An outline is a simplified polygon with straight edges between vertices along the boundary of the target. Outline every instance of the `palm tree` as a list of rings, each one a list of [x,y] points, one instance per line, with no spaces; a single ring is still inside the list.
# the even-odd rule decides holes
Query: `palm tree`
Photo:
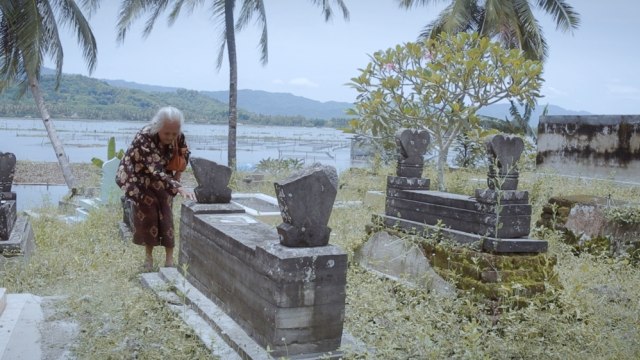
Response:
[[[566,32],[578,28],[580,22],[578,13],[564,0],[483,0],[398,0],[400,7],[408,9],[415,6],[432,4],[440,2],[451,2],[434,21],[424,27],[419,36],[421,38],[433,38],[443,32],[455,33],[460,32],[476,32],[483,36],[499,39],[507,48],[516,48],[521,49],[527,59],[544,61],[548,54],[548,47],[543,35],[542,29],[534,15],[533,8],[538,8],[553,17],[559,30]]]
[[[253,17],[257,15],[257,22],[262,28],[259,44],[261,52],[261,62],[264,66],[268,60],[268,46],[267,23],[264,0],[242,0],[242,5],[238,19],[234,22],[234,11],[237,0],[210,0],[213,18],[218,19],[224,26],[220,35],[220,44],[217,59],[217,69],[219,70],[222,64],[226,46],[230,69],[229,96],[228,161],[228,165],[235,170],[236,162],[237,97],[237,61],[235,31],[240,31],[247,25]],[[147,12],[151,12],[143,32],[143,36],[148,36],[152,30],[156,20],[172,2],[173,7],[168,16],[169,24],[173,24],[185,6],[188,12],[192,13],[196,7],[204,4],[205,0],[123,0],[119,14],[118,27],[118,40],[123,42],[129,28],[135,19]],[[333,17],[333,11],[328,0],[310,0],[313,4],[321,7],[326,22]],[[343,0],[335,0],[342,12],[344,17],[348,19],[349,13]]]
[[[76,182],[63,146],[58,137],[52,120],[46,106],[39,86],[40,72],[45,56],[51,57],[56,65],[56,89],[58,88],[62,74],[63,50],[58,31],[58,25],[68,25],[76,32],[78,42],[81,47],[90,72],[95,68],[97,53],[96,42],[90,27],[81,10],[74,0],[0,0],[0,91],[4,90],[12,84],[18,82],[22,87],[21,96],[28,86],[35,100],[62,171],[66,183],[73,195],[76,191]],[[96,8],[98,0],[84,0],[83,5],[90,11]]]

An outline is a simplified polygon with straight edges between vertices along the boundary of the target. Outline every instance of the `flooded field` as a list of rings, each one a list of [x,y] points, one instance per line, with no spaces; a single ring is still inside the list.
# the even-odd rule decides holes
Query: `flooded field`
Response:
[[[307,165],[316,162],[335,166],[339,173],[350,167],[350,135],[331,128],[273,127],[239,125],[237,136],[237,155],[239,168],[250,168],[265,158],[280,159],[293,158],[303,160]],[[144,126],[145,122],[77,120],[54,120],[57,132],[65,147],[66,152],[71,162],[90,162],[92,157],[105,158],[107,141],[112,136],[116,138],[116,149],[126,148],[137,131]],[[1,118],[0,123],[0,152],[13,152],[19,160],[44,161],[56,162],[56,158],[41,120],[37,119],[19,119]],[[227,127],[223,125],[186,124],[183,130],[194,156],[202,157],[223,164],[227,163]]]

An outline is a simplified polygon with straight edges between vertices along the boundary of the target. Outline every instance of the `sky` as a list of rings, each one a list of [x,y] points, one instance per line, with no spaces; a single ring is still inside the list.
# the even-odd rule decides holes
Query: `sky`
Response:
[[[238,88],[290,93],[320,101],[354,102],[358,93],[346,84],[359,73],[358,69],[366,67],[370,54],[406,42],[415,41],[421,29],[437,15],[447,2],[405,10],[398,7],[398,0],[344,0],[350,11],[350,19],[345,22],[334,3],[335,17],[326,23],[320,9],[308,0],[265,0],[269,41],[269,60],[266,66],[261,65],[258,47],[260,28],[251,26],[236,34],[238,57]],[[571,34],[557,31],[551,17],[544,13],[536,13],[550,48],[549,56],[544,66],[541,105],[552,104],[574,111],[587,111],[594,114],[640,114],[640,49],[637,32],[640,0],[568,0],[581,17],[580,27]],[[101,7],[89,20],[98,44],[98,63],[92,77],[198,90],[228,90],[228,70],[226,54],[222,68],[218,72],[215,65],[221,29],[206,5],[191,14],[183,13],[172,26],[168,26],[166,13],[159,18],[154,29],[146,39],[141,34],[146,17],[138,19],[122,44],[116,41],[116,24],[120,1],[102,1]],[[61,32],[65,55],[63,69],[65,73],[89,75],[73,33],[67,29]]]

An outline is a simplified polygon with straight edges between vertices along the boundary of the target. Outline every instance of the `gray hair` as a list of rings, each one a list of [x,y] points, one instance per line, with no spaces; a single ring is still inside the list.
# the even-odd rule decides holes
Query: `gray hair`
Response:
[[[182,112],[178,109],[174,107],[169,106],[165,107],[162,107],[151,120],[148,125],[150,134],[157,134],[164,125],[169,122],[175,123],[179,121],[181,128],[184,123],[184,117]]]

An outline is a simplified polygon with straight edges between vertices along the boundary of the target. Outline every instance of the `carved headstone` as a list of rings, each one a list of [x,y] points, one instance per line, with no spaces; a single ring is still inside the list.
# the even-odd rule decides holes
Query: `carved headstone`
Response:
[[[515,135],[498,134],[488,137],[485,144],[490,165],[488,175],[488,186],[491,190],[497,188],[501,190],[517,190],[519,173],[516,165],[524,149],[524,141],[519,137]]]
[[[11,193],[11,189],[15,171],[16,159],[15,155],[12,153],[4,153],[0,152],[0,200],[15,200],[15,193]]]
[[[421,177],[424,165],[424,155],[426,152],[430,141],[430,137],[427,131],[423,130],[413,130],[404,128],[398,130],[396,133],[396,142],[398,149],[398,153],[397,176],[402,177],[413,177],[417,178]]]
[[[274,184],[277,198],[283,221],[277,228],[281,244],[290,247],[306,247],[323,246],[328,245],[331,229],[327,226],[337,191],[337,184],[338,180],[337,173],[334,167],[314,164]]]
[[[195,195],[198,203],[230,203],[232,190],[228,186],[231,176],[232,170],[228,167],[206,159],[197,157],[193,157],[189,160],[198,185],[194,190]]]
[[[100,190],[100,198],[103,203],[116,203],[122,192],[118,186],[113,180],[116,176],[117,170],[121,161],[117,158],[114,158],[105,162],[102,167],[102,176]]]

